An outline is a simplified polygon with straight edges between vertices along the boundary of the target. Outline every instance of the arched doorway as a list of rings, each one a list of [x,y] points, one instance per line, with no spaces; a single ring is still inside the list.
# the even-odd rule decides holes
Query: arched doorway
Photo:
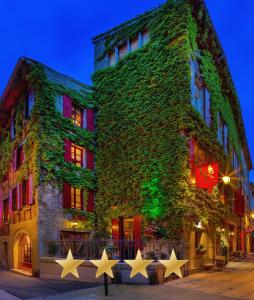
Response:
[[[32,248],[31,241],[28,235],[27,234],[23,234],[20,238],[18,248],[18,266],[20,269],[31,270],[32,268]]]

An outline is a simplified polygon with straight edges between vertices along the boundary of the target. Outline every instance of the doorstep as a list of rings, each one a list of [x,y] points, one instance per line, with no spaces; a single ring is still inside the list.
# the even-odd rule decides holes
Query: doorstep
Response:
[[[33,277],[32,272],[33,271],[30,271],[22,269],[10,269],[10,271],[15,273],[31,277]]]

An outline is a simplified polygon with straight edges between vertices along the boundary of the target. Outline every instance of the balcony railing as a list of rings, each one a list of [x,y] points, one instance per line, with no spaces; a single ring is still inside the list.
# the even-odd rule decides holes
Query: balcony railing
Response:
[[[0,225],[0,236],[8,236],[10,234],[9,227],[9,223],[4,223]]]
[[[109,257],[113,259],[117,259],[121,260],[128,259],[134,259],[139,248],[140,249],[144,258],[156,260],[161,259],[165,259],[169,258],[173,248],[174,249],[178,258],[182,259],[186,257],[186,247],[184,243],[167,241],[148,241],[125,241],[121,240],[117,241],[107,240],[92,240],[66,241],[63,240],[59,241],[46,241],[44,249],[44,256],[49,257],[66,257],[69,250],[71,248],[74,257],[87,260],[94,259],[100,259],[101,256],[104,249],[106,249]]]

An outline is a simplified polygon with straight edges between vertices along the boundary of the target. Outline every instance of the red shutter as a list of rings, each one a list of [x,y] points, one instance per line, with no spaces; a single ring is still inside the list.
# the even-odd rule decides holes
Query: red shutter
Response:
[[[2,199],[3,201],[2,196],[2,191],[0,188],[0,226],[2,224],[3,214],[3,202]]]
[[[22,151],[21,149],[22,153],[21,156],[22,154],[22,164],[25,160],[25,156],[24,147],[22,144]]]
[[[88,150],[86,152],[86,156],[87,160],[86,167],[91,170],[95,169],[94,168],[94,153]]]
[[[22,185],[22,181],[19,185],[19,208],[21,209],[23,205],[23,200]]]
[[[95,199],[95,195],[94,191],[90,191],[88,192],[87,207],[87,212],[92,212],[94,211]]]
[[[71,187],[68,183],[64,183],[63,186],[63,208],[71,208]]]
[[[28,203],[29,205],[33,204],[33,179],[32,175],[30,175],[28,180],[27,182],[28,184],[27,183],[28,190],[27,188],[28,192]]]
[[[72,99],[68,96],[64,95],[63,98],[63,107],[64,105],[63,112],[63,116],[67,118],[71,118],[72,114]]]
[[[13,153],[12,162],[13,170],[15,171],[17,168],[17,151],[16,149]]]
[[[87,125],[86,123],[87,127],[87,130],[93,132],[95,129],[94,111],[91,109],[87,109],[86,111],[87,123],[86,121]]]
[[[142,221],[142,217],[140,216],[135,216],[134,219],[134,228],[133,233],[134,245],[137,252],[138,249],[142,250],[143,248],[142,238],[141,233]]]
[[[244,205],[245,203],[244,199],[243,190],[241,189],[239,189],[234,192],[234,202],[235,214],[240,217],[243,217],[244,215],[245,209]]]
[[[117,219],[112,219],[112,237],[114,241],[118,241],[120,237],[119,224],[119,220]]]
[[[9,195],[9,207],[10,215],[12,215],[12,190],[11,188]]]
[[[17,209],[19,210],[21,207],[21,184],[18,184],[17,187]]]
[[[67,140],[69,139],[64,139],[65,149],[65,153],[64,157],[66,162],[71,162],[71,143],[72,145],[71,141]]]

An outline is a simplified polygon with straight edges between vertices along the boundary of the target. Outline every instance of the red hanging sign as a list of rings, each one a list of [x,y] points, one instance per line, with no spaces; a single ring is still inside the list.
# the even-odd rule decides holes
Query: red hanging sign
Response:
[[[197,188],[201,188],[208,189],[209,192],[211,192],[213,187],[217,185],[218,183],[219,172],[219,168],[218,163],[213,163],[205,165],[204,165],[200,167],[196,167],[196,186]]]

